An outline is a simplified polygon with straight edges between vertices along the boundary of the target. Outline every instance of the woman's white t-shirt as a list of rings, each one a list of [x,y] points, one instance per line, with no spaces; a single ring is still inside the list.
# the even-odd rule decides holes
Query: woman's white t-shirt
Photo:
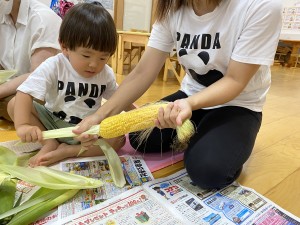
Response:
[[[167,52],[171,52],[175,45],[179,61],[185,69],[186,73],[181,85],[181,90],[189,96],[194,94],[204,89],[221,78],[225,75],[230,59],[238,62],[261,65],[259,69],[239,96],[223,105],[231,105],[244,107],[254,111],[261,111],[271,82],[270,66],[273,62],[281,28],[282,2],[279,0],[222,0],[218,7],[212,12],[201,16],[197,16],[191,7],[182,7],[173,14],[170,13],[165,22],[154,24],[148,44],[148,46]],[[243,77],[243,71],[239,72]]]

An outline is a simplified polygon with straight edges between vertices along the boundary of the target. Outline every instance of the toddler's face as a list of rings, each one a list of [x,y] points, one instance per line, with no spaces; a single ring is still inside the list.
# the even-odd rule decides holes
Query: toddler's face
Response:
[[[66,56],[68,57],[71,64],[78,74],[82,76],[82,77],[89,78],[94,76],[100,72],[101,72],[110,57],[110,54],[106,52],[102,52],[89,48],[79,47],[74,51],[72,51],[68,49],[63,51]]]

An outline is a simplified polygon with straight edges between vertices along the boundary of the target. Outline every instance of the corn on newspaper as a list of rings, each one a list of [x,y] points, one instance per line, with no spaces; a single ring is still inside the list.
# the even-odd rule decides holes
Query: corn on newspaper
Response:
[[[205,225],[209,224],[222,225],[241,224],[246,225],[267,225],[271,224],[284,225],[300,225],[300,219],[277,205],[254,190],[234,183],[220,190],[204,190],[194,185],[184,169],[177,173],[165,178],[154,180],[143,185],[130,190],[101,204],[92,207],[87,210],[62,220],[57,224],[68,225],[82,225],[87,224],[91,225],[95,224],[99,225],[116,224],[136,225],[140,224],[155,225],[169,225],[180,224],[184,225],[201,224]]]
[[[52,211],[45,215],[34,223],[34,225],[49,224],[60,224],[60,220],[78,213],[103,202],[131,189],[136,186],[139,186],[146,182],[154,180],[153,176],[141,156],[122,156],[120,157],[126,180],[126,184],[123,188],[119,188],[114,185],[112,178],[110,174],[108,162],[104,156],[99,157],[89,157],[77,159],[72,159],[59,163],[59,169],[63,171],[77,174],[97,179],[101,179],[104,183],[104,185],[95,189],[85,189],[80,191],[75,197],[61,205],[60,205],[56,211]]]
[[[146,182],[151,181],[154,179],[142,156],[129,156],[125,155],[120,157],[126,180],[126,184],[123,188],[119,188],[114,185],[109,169],[108,161],[106,160],[105,156],[97,157],[73,158],[51,166],[52,168],[93,178],[100,179],[104,182],[103,186],[96,189],[86,189],[79,192],[74,198],[44,215],[33,224],[36,225],[56,223],[56,221],[79,212],[116,196],[136,186],[139,186]],[[17,141],[9,141],[7,142],[1,142],[0,145],[5,147],[16,153],[19,156],[41,149],[41,145],[37,143],[28,143],[19,145]],[[29,199],[39,188],[39,187],[20,180],[17,184],[17,190],[15,199],[18,199],[21,194],[22,196],[22,203]]]

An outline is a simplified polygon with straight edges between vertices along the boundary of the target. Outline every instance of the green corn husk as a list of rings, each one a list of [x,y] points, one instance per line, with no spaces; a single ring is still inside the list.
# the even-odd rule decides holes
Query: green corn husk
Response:
[[[95,143],[95,145],[99,145],[106,157],[108,161],[110,171],[114,184],[118,187],[123,187],[126,183],[126,182],[123,171],[121,162],[119,157],[114,149],[106,142],[102,139],[98,139]]]
[[[17,157],[16,153],[15,153],[7,148],[2,146],[0,146],[0,164],[12,165],[16,162],[17,158]]]
[[[35,221],[47,212],[73,197],[80,189],[89,188],[95,188],[101,186],[102,184],[101,180],[96,180],[78,175],[64,172],[45,167],[39,167],[33,168],[17,166],[18,165],[25,165],[30,156],[23,156],[19,157],[12,151],[4,147],[0,147],[0,155],[1,153],[0,162],[0,224],[21,225],[29,224]],[[16,179],[11,178],[14,177],[39,186],[48,188],[40,188],[31,198],[20,205],[22,194],[16,202],[14,207],[16,187]],[[58,189],[58,190],[47,189],[49,188]]]
[[[42,166],[33,168],[7,165],[0,165],[0,170],[11,175],[12,176],[38,186],[43,187],[54,189],[75,189],[96,188],[103,185],[102,181],[78,175],[56,170],[51,168]]]
[[[43,131],[42,133],[43,135],[43,139],[64,138],[65,137],[74,137],[78,136],[71,131],[77,128],[75,127],[66,127],[68,128],[63,128],[52,130]],[[85,132],[84,133],[84,134],[97,135],[99,134],[99,125],[95,125],[90,128],[90,129]]]
[[[58,195],[64,193],[65,190],[55,190],[43,188],[40,188],[33,194],[29,200],[25,201],[22,205],[18,205],[11,209],[4,212],[5,213],[0,214],[0,220],[9,217],[33,206],[42,202],[44,202],[50,199],[56,198]]]
[[[16,180],[11,178],[8,174],[5,173],[0,171],[0,215],[13,208],[15,199],[16,187]],[[0,156],[1,154],[0,160],[0,164],[5,165],[11,165],[15,163],[17,158],[17,155],[13,152],[6,148],[2,146],[0,146]],[[5,224],[11,219],[9,218],[5,218],[0,219],[0,224]]]
[[[14,204],[16,189],[16,181],[8,177],[2,181],[0,187],[0,203],[1,201],[0,208],[0,215],[4,214],[7,211],[13,208]],[[6,224],[9,219],[11,218],[7,218],[3,217],[4,218],[0,218],[0,224]]]
[[[110,166],[110,170],[114,183],[117,187],[123,187],[126,183],[123,172],[120,160],[114,149],[103,140],[99,139],[98,140],[95,144],[95,145],[99,145],[99,146],[103,151],[107,159]],[[64,137],[73,137],[77,136],[71,131],[75,128],[61,128],[63,129],[44,131],[43,134],[43,138],[46,139]],[[99,125],[94,125],[91,129],[84,133],[93,134],[98,134],[99,132]],[[78,156],[86,150],[82,148],[78,154]]]
[[[17,157],[16,161],[15,161],[14,165],[23,167],[27,167],[28,166],[28,162],[30,158],[34,156],[37,153],[35,152],[32,152],[25,154]]]
[[[33,206],[22,211],[14,216],[12,220],[7,224],[9,225],[18,225],[22,224],[23,225],[27,225],[33,222],[34,222],[40,217],[49,211],[68,200],[75,196],[78,192],[79,190],[74,189],[72,190],[55,190],[56,197],[52,199],[46,200],[45,202],[41,202]]]
[[[17,73],[17,70],[0,70],[0,84],[4,83],[5,82],[12,76]]]

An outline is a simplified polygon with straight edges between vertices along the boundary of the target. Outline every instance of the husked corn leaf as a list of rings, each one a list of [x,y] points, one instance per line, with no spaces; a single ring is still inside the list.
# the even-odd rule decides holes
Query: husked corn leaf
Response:
[[[7,148],[2,146],[0,146],[0,164],[4,164],[13,165],[15,162],[17,158],[17,157],[16,153],[15,153]]]
[[[16,214],[13,218],[8,224],[9,225],[27,225],[31,223],[36,221],[38,218],[42,216],[49,211],[54,208],[75,196],[79,190],[74,189],[72,190],[55,190],[55,192],[57,196],[52,199],[47,200],[44,202],[39,203]]]
[[[0,170],[4,171],[12,176],[38,186],[53,189],[77,189],[96,188],[103,185],[102,181],[78,175],[56,170],[51,168],[42,166],[33,168],[7,165],[0,165]]]
[[[94,143],[99,145],[106,157],[108,161],[109,166],[111,175],[114,183],[117,187],[123,187],[126,183],[126,182],[123,171],[121,162],[119,157],[114,149],[106,142],[102,139],[99,139]]]
[[[54,199],[63,194],[67,191],[63,190],[57,190],[42,188],[40,188],[30,199],[25,202],[21,205],[11,209],[2,214],[0,214],[0,222],[1,220],[2,219],[11,216],[20,212],[24,210],[34,206],[39,203],[44,202],[50,199]]]
[[[14,165],[19,166],[25,167],[28,166],[28,162],[30,158],[36,154],[36,152],[30,152],[32,153],[23,154],[25,155],[18,156],[14,164]]]
[[[0,187],[0,215],[13,208],[15,198],[16,186],[16,181],[12,179],[9,178],[11,177],[8,177],[2,181]],[[1,218],[0,220],[1,222]]]
[[[12,76],[16,73],[17,73],[17,70],[0,70],[0,84],[4,83],[5,82]]]
[[[43,136],[43,139],[63,138],[64,137],[74,137],[78,136],[71,131],[75,129],[75,127],[66,127],[68,128],[63,128],[51,130],[44,131],[42,132]],[[98,134],[99,132],[99,125],[95,125],[90,128],[90,129],[83,133],[85,134],[89,134],[93,135],[94,134]]]

